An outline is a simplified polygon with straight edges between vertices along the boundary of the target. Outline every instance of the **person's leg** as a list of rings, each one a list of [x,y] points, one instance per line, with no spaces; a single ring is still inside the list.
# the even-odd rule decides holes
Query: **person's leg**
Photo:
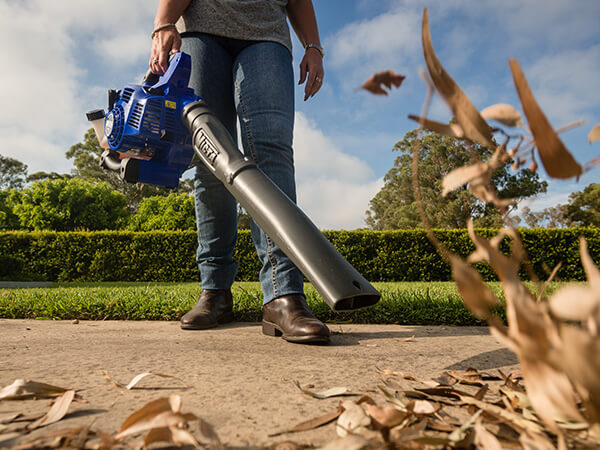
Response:
[[[267,42],[252,43],[239,52],[234,64],[235,99],[241,130],[241,135],[245,154],[253,158],[260,168],[292,201],[296,200],[292,144],[294,115],[294,92],[291,56],[286,48],[279,44]],[[328,343],[330,335],[329,329],[310,312],[303,291],[303,276],[293,263],[253,221],[252,226],[252,236],[262,263],[260,278],[264,299],[262,326],[263,333],[272,336],[281,336],[290,342],[303,343]]]
[[[238,53],[233,69],[234,77],[235,103],[241,127],[240,131],[245,154],[253,158],[260,168],[292,201],[296,202],[296,195],[292,144],[294,117],[294,89],[293,72],[290,53],[283,45],[270,42],[251,43]],[[291,261],[252,220],[252,235],[262,266],[260,273],[260,279],[265,304],[281,296],[303,293],[303,278],[301,273]]]
[[[194,181],[195,189],[195,207],[198,237],[197,259],[201,278],[202,289],[229,289],[233,283],[237,268],[237,264],[233,257],[237,234],[237,202],[224,186],[203,164],[199,163],[197,167]],[[203,98],[236,140],[236,115],[232,91],[232,57],[223,45],[220,38],[204,34],[196,33],[182,37],[182,51],[192,55],[192,71],[189,86],[194,89],[195,93]]]
[[[223,323],[233,320],[232,306],[233,302],[230,289],[237,271],[237,262],[232,258],[237,236],[237,202],[218,179],[200,162],[196,168],[194,183],[195,189],[195,208],[198,238],[197,259],[201,280],[202,293],[195,307],[181,318],[181,328],[193,330],[211,328]],[[193,34],[182,37],[182,50],[192,56],[192,70],[189,86],[206,101],[231,134],[236,140],[236,115],[232,92],[232,57],[220,38],[204,34]]]

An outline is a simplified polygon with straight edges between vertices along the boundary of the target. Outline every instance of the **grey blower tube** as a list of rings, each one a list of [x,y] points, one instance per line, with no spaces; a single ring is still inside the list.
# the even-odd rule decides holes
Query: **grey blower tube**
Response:
[[[373,305],[379,301],[380,293],[340,254],[311,221],[254,163],[240,152],[227,130],[202,100],[187,105],[182,112],[183,123],[190,131],[195,152],[202,161],[225,186],[255,221],[294,263],[313,285],[333,311],[353,310]]]

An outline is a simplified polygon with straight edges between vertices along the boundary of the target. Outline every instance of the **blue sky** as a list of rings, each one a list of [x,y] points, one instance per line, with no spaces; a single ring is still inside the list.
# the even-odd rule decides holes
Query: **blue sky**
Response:
[[[428,5],[434,46],[442,63],[479,109],[497,103],[509,103],[520,109],[507,62],[511,56],[518,59],[542,108],[555,128],[582,118],[584,126],[560,136],[581,164],[600,153],[600,142],[589,146],[586,133],[600,120],[600,2],[596,0],[506,0],[502,2],[491,0],[313,0],[326,53],[324,86],[316,97],[302,103],[302,87],[298,87],[295,147],[299,204],[321,229],[353,229],[363,226],[368,202],[382,186],[384,176],[396,157],[391,147],[415,126],[406,115],[420,113],[426,89],[417,72],[424,66],[420,40],[422,9]],[[86,129],[85,111],[106,105],[106,91],[140,79],[146,70],[153,17],[157,1],[137,0],[92,2],[87,0],[0,0],[0,44],[4,61],[0,79],[0,153],[24,161],[32,172],[40,170],[66,172],[73,166],[63,155],[71,145],[81,140]],[[598,180],[599,168],[584,175],[578,182],[551,180],[548,194],[526,204],[535,211],[567,200],[568,194]],[[401,88],[379,98],[355,89],[374,72],[390,68],[407,77]],[[435,100],[428,116],[446,122],[451,116],[443,102]],[[295,39],[294,55],[296,70],[303,51]]]

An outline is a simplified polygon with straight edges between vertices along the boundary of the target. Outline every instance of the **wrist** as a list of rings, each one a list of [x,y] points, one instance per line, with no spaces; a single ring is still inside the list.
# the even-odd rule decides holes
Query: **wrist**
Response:
[[[314,43],[307,43],[305,46],[305,52],[306,52],[311,49],[313,49],[319,52],[322,58],[323,58],[325,54],[325,50],[324,49],[321,45]]]
[[[166,30],[173,30],[177,31],[176,26],[176,24],[174,23],[163,22],[162,24],[155,25],[151,35],[152,39],[156,36],[155,35],[161,31]]]

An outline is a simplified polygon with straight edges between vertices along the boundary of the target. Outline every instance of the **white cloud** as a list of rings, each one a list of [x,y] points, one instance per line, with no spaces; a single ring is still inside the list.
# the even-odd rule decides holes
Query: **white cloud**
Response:
[[[65,153],[67,149],[56,143],[44,136],[31,133],[21,133],[16,131],[4,129],[0,129],[0,154],[14,158],[27,164],[29,174],[40,171],[51,172],[68,173],[72,164],[71,161],[66,160]]]
[[[64,159],[64,155],[69,146],[80,140],[87,125],[84,114],[89,108],[89,100],[94,89],[88,77],[99,68],[96,61],[99,55],[108,67],[117,67],[125,72],[131,71],[132,65],[139,64],[140,56],[149,52],[152,20],[157,2],[108,0],[101,2],[27,0],[16,2],[0,0],[0,17],[4,18],[0,31],[0,52],[6,64],[0,74],[0,153],[14,157],[29,165],[31,170],[63,171],[72,164]],[[144,68],[136,67],[135,74]]]
[[[333,140],[328,137],[302,114],[297,112],[296,116],[294,146],[298,191],[298,203],[320,229],[352,229],[364,227],[364,217],[370,201],[383,185],[383,180],[375,176],[368,164],[355,157],[345,154],[338,148]]]
[[[348,67],[360,67],[366,65],[378,68],[385,67],[396,67],[415,55],[419,49],[419,41],[414,37],[419,36],[420,19],[417,11],[403,8],[370,19],[349,24],[326,41],[329,49],[329,64],[337,68]],[[373,72],[371,67],[366,70]]]
[[[524,71],[531,84],[534,95],[556,128],[582,118],[588,118],[592,108],[597,108],[600,103],[600,92],[597,87],[600,76],[600,44],[592,47],[572,50],[568,50],[545,56],[525,65]]]
[[[52,27],[48,19],[23,8],[21,4],[12,4],[0,3],[0,16],[11,19],[3,22],[0,28],[0,52],[7,63],[0,72],[0,122],[3,127],[17,128],[21,133],[34,133],[47,136],[57,131],[62,132],[76,120],[77,104],[73,92],[77,77],[81,73],[72,55],[73,45],[72,39],[64,29]],[[16,36],[19,41],[17,46],[14,41]]]
[[[104,59],[114,64],[121,65],[136,61],[142,57],[150,55],[150,46],[147,32],[140,30],[122,30],[121,32],[109,36],[97,42],[95,46],[96,51]]]

